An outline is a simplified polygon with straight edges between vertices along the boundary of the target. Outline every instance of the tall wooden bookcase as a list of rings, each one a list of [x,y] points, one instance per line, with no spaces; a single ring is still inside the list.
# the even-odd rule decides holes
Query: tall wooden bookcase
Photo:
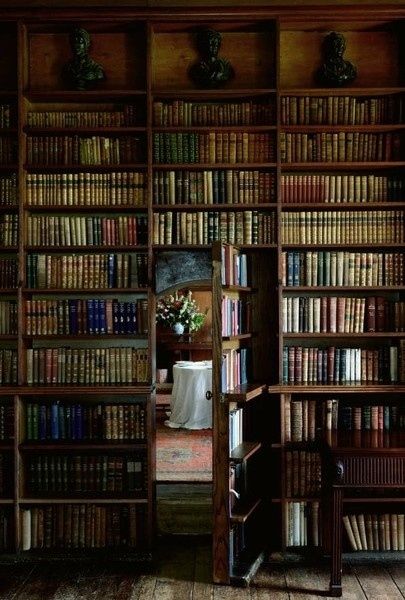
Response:
[[[1,252],[0,256],[1,472],[11,475],[15,485],[3,489],[0,525],[1,548],[26,557],[58,546],[61,555],[90,553],[87,546],[113,545],[135,555],[149,554],[153,538],[154,490],[154,293],[151,285],[156,254],[167,249],[209,252],[215,239],[234,244],[248,259],[249,289],[226,290],[219,277],[222,254],[214,254],[213,306],[214,406],[214,581],[246,580],[261,549],[300,551],[325,544],[327,532],[321,499],[320,442],[323,433],[344,427],[384,436],[403,428],[404,358],[404,61],[403,34],[405,13],[402,7],[335,7],[328,7],[237,9],[71,9],[2,11],[0,31]],[[212,27],[223,35],[219,56],[229,59],[236,74],[222,88],[207,90],[196,87],[188,71],[198,59],[194,35],[202,27]],[[60,75],[70,57],[69,33],[75,24],[91,32],[91,57],[103,66],[107,78],[92,91],[69,91]],[[358,76],[347,88],[324,88],[317,83],[316,73],[322,62],[321,43],[330,31],[342,32],[348,45],[344,58],[357,66]],[[246,548],[238,528],[244,512],[232,501],[236,464],[258,460],[267,486],[244,499],[256,507],[245,520],[260,523],[248,533]],[[221,387],[221,357],[229,344],[250,349],[249,388],[233,390]],[[222,339],[222,295],[252,303],[249,336],[236,340]],[[356,524],[359,515],[393,514],[398,529],[402,491],[393,499],[386,495],[346,498],[344,513]],[[229,424],[240,409],[248,422],[241,441],[259,446],[252,457],[229,451]],[[108,306],[108,323],[113,310],[127,311],[123,327],[105,331],[94,316]],[[82,439],[78,423],[64,440],[61,432],[83,409],[97,439]],[[125,433],[132,411],[143,415],[145,434]],[[143,361],[148,347],[147,372],[130,372],[133,357]],[[107,483],[92,476],[106,461]],[[76,478],[69,494],[64,474],[70,468]],[[107,537],[91,538],[96,519]],[[134,301],[139,328],[129,329]],[[81,325],[68,313],[80,305]],[[69,371],[58,375],[58,365],[73,361]],[[129,523],[130,539],[118,536]],[[91,414],[105,416],[94,425]],[[83,322],[84,307],[92,316]]]

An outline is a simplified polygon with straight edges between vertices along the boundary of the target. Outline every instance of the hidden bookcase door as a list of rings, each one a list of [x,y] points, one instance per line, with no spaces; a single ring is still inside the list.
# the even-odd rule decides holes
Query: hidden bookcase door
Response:
[[[255,252],[248,255],[236,247],[228,244],[214,243],[213,248],[213,392],[214,421],[213,442],[213,512],[214,516],[213,537],[213,574],[215,582],[222,583],[247,584],[262,560],[266,543],[269,509],[268,491],[261,476],[262,470],[268,461],[269,447],[269,403],[266,391],[268,374],[265,365],[268,358],[273,352],[271,333],[276,325],[271,321],[275,311],[268,311],[268,295],[273,293],[267,271],[268,256]]]

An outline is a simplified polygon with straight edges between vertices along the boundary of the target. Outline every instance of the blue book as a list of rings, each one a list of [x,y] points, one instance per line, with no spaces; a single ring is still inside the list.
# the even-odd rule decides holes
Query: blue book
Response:
[[[68,301],[69,303],[69,333],[74,335],[79,333],[78,332],[78,300],[73,299]]]
[[[106,325],[106,303],[104,299],[100,299],[98,302],[99,310],[99,333],[103,333],[102,334],[106,333],[107,328]]]
[[[98,298],[93,300],[94,312],[94,333],[98,334],[99,332],[100,334],[100,313],[99,302]]]
[[[51,439],[56,440],[60,439],[59,438],[59,425],[58,404],[54,402],[51,406]]]
[[[95,327],[94,322],[94,301],[92,300],[87,300],[87,330],[89,334],[93,334],[94,332]]]
[[[108,288],[112,288],[116,287],[116,283],[117,279],[116,274],[116,257],[113,253],[108,255],[107,266],[107,278]]]

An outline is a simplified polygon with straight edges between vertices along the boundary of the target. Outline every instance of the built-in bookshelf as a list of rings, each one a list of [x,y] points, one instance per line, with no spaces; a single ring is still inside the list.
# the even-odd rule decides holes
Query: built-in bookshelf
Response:
[[[261,550],[327,551],[327,507],[321,502],[323,437],[330,439],[349,428],[353,446],[364,444],[375,452],[402,442],[403,417],[400,400],[405,385],[404,306],[404,153],[403,8],[338,6],[332,8],[293,8],[176,10],[175,19],[163,10],[50,10],[45,20],[41,12],[2,10],[0,37],[0,475],[16,484],[0,493],[0,548],[26,558],[47,552],[62,556],[108,546],[133,556],[151,550],[154,512],[154,296],[151,286],[156,255],[163,250],[210,251],[213,242],[238,245],[244,279],[220,280],[221,253],[214,255],[214,453],[214,581],[247,580]],[[390,550],[401,550],[401,491],[392,500],[388,493],[364,498],[346,495],[344,516],[350,519],[345,549],[370,551],[369,521],[390,532]],[[61,74],[71,55],[69,42],[72,20],[91,33],[91,57],[102,65],[107,77],[90,90],[70,90]],[[223,36],[219,55],[231,63],[234,75],[222,86],[204,90],[190,78],[190,69],[199,59],[195,37],[201,26],[214,28]],[[322,42],[331,29],[343,33],[347,44],[345,58],[357,66],[357,78],[346,87],[322,87],[315,76],[322,62]],[[272,473],[265,490],[252,473]]]
[[[388,452],[402,446],[403,413],[400,403],[403,386],[401,371],[404,346],[403,308],[404,264],[403,241],[404,200],[403,193],[403,82],[401,76],[401,25],[392,21],[372,27],[346,21],[340,28],[326,20],[304,25],[287,21],[280,26],[280,91],[279,264],[280,333],[279,380],[281,384],[280,405],[280,433],[273,442],[273,455],[278,458],[283,477],[279,491],[273,498],[274,512],[281,517],[280,539],[282,549],[291,552],[329,552],[332,545],[327,484],[330,480],[324,455],[324,443],[345,448],[348,454]],[[398,527],[402,517],[396,506],[404,490],[357,490],[345,489],[343,517],[344,528],[343,551],[398,551],[403,549],[403,536]],[[331,30],[343,32],[347,45],[347,59],[358,63],[358,75],[352,84],[344,88],[322,88],[315,78],[320,56],[313,50]],[[385,58],[383,72],[368,53],[371,46]],[[305,48],[298,62],[296,50]],[[339,440],[344,432],[348,437],[342,445]]]
[[[80,23],[90,30],[96,54],[103,53],[103,67],[110,71],[105,88],[97,93],[68,90],[60,75],[68,59],[70,25],[62,20],[50,29],[46,23],[13,25],[13,43],[8,44],[8,59],[14,62],[14,71],[8,80],[15,91],[0,96],[1,159],[2,169],[0,180],[1,263],[0,340],[1,385],[0,428],[1,495],[0,542],[2,550],[28,560],[47,554],[61,557],[101,555],[110,548],[134,560],[150,558],[153,538],[154,443],[151,341],[148,204],[145,22],[118,25],[110,20],[94,31],[89,23]],[[46,58],[52,46],[55,62],[51,65]],[[118,55],[121,67],[112,67]],[[128,72],[121,65],[131,66]]]

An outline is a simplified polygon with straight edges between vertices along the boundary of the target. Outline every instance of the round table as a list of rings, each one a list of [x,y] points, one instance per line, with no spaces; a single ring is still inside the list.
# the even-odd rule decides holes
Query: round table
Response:
[[[171,398],[171,414],[170,419],[164,423],[169,427],[175,428],[198,429],[212,428],[212,402],[206,398],[206,392],[212,390],[212,365],[211,361],[204,362],[181,362],[173,366],[173,386]]]

